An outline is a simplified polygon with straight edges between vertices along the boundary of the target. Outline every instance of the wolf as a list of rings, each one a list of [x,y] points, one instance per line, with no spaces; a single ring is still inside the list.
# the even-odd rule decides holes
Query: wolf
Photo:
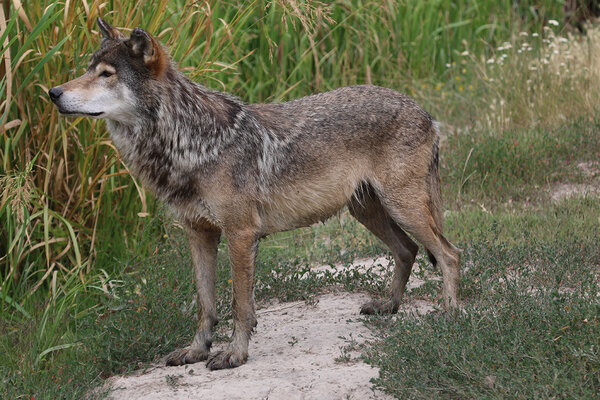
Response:
[[[444,238],[440,183],[438,168],[439,129],[432,117],[407,96],[390,89],[369,85],[347,87],[278,104],[247,104],[231,95],[211,90],[189,80],[181,73],[157,39],[142,29],[134,28],[128,37],[98,17],[97,23],[102,36],[100,48],[91,56],[86,72],[80,77],[50,89],[48,94],[62,115],[105,118],[111,138],[131,173],[167,205],[184,225],[189,239],[197,292],[198,328],[191,345],[167,355],[166,365],[180,365],[204,361],[210,370],[238,367],[247,361],[250,335],[257,323],[253,293],[256,257],[259,240],[272,233],[303,227],[328,218],[346,206],[352,215],[390,248],[395,264],[389,299],[373,300],[363,305],[359,312],[369,314],[397,312],[419,247],[408,234],[422,244],[443,275],[443,303],[448,310],[456,310],[459,278],[460,250]],[[213,329],[217,322],[215,287],[217,249],[221,236],[226,237],[231,267],[233,298],[233,335],[224,350],[211,353]]]

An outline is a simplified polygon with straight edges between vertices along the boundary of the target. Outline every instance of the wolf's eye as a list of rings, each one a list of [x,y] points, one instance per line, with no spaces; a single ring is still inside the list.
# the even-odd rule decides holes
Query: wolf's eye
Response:
[[[113,75],[113,73],[106,70],[105,70],[99,75],[102,77],[109,77]]]

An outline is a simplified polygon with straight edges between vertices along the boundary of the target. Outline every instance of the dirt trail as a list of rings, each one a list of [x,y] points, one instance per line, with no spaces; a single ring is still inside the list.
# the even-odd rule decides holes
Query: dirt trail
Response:
[[[589,162],[582,162],[576,165],[583,176],[587,178],[587,183],[582,184],[568,183],[563,183],[557,184],[551,187],[551,197],[553,201],[557,202],[567,198],[574,197],[588,196],[595,197],[600,197],[600,162],[591,161]]]
[[[114,377],[107,383],[113,386],[111,395],[114,400],[156,399],[272,399],[292,400],[297,399],[391,399],[381,392],[373,392],[370,380],[378,375],[378,370],[357,359],[359,352],[349,352],[351,362],[335,362],[342,354],[342,349],[352,341],[360,343],[373,337],[370,331],[359,319],[360,305],[369,299],[369,295],[358,293],[336,293],[319,296],[316,303],[296,302],[275,304],[257,311],[258,325],[255,333],[251,339],[248,362],[239,368],[212,372],[208,371],[203,363],[179,367],[158,366],[146,371],[123,377]],[[421,301],[406,303],[402,308],[420,313],[430,312],[432,304]],[[417,286],[422,282],[415,282]]]

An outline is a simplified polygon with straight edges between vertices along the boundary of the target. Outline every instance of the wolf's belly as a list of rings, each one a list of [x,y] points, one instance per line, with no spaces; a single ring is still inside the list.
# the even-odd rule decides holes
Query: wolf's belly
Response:
[[[347,174],[343,176],[329,177],[309,182],[299,182],[280,189],[276,192],[272,193],[261,202],[260,213],[262,230],[265,235],[277,232],[308,226],[314,223],[326,220],[346,205],[363,179],[359,174]]]

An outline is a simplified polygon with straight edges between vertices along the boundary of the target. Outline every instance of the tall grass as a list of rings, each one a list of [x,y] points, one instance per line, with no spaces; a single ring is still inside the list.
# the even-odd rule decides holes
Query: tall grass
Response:
[[[600,84],[600,70],[597,58],[590,56],[596,53],[600,44],[600,30],[595,26],[589,26],[585,37],[575,34],[561,31],[558,21],[551,20],[551,24],[544,26],[540,32],[520,31],[495,47],[490,46],[484,54],[466,50],[459,55],[456,62],[447,65],[444,75],[448,77],[445,83],[429,85],[417,95],[434,110],[439,110],[442,120],[464,127],[475,127],[492,131],[501,134],[508,129],[536,126],[552,127],[583,115],[593,119],[600,102],[598,92],[592,89]],[[447,107],[450,101],[456,105],[452,110]]]
[[[46,95],[48,88],[71,79],[82,72],[90,55],[99,44],[99,37],[95,27],[95,18],[101,14],[117,26],[146,26],[170,46],[175,57],[185,64],[192,58],[201,71],[226,68],[224,64],[213,66],[220,52],[238,38],[225,22],[214,21],[211,3],[185,4],[163,1],[156,5],[163,13],[153,12],[155,5],[130,3],[116,4],[109,10],[104,2],[67,2],[65,6],[48,0],[23,10],[11,10],[2,33],[4,68],[0,90],[5,100],[0,108],[2,133],[0,140],[0,177],[2,184],[0,199],[1,238],[0,255],[3,299],[28,297],[42,287],[46,290],[77,272],[83,282],[99,255],[98,245],[100,237],[110,241],[100,252],[118,252],[118,248],[111,247],[110,237],[117,235],[122,240],[132,240],[126,232],[137,232],[142,226],[152,204],[141,187],[130,177],[107,136],[103,122],[83,118],[71,119],[60,118],[55,108]],[[243,9],[231,14],[231,20],[243,18],[247,10]],[[113,219],[121,224],[107,222]]]
[[[19,10],[12,3],[7,15],[2,15],[2,62],[0,91],[5,99],[0,108],[0,177],[2,184],[0,202],[0,266],[4,304],[14,308],[18,304],[7,300],[27,297],[41,288],[46,291],[77,271],[82,283],[98,261],[111,264],[129,247],[135,247],[136,232],[144,226],[144,219],[153,209],[153,201],[128,174],[106,134],[103,122],[81,118],[73,119],[60,118],[46,95],[46,89],[80,74],[99,41],[94,19],[100,15],[125,30],[140,26],[157,35],[191,77],[211,86],[229,90],[249,101],[280,100],[354,83],[372,83],[401,88],[416,78],[445,77],[446,65],[460,59],[460,55],[467,47],[473,54],[487,54],[492,47],[523,29],[539,30],[546,19],[560,14],[560,1],[514,2],[418,1],[387,2],[357,0],[328,2],[287,0],[243,2],[239,1],[160,1],[158,5],[147,2],[73,2],[59,3],[38,0]]]
[[[79,75],[100,41],[94,19],[99,15],[125,32],[139,25],[157,36],[190,77],[208,86],[229,91],[248,101],[280,101],[349,84],[374,83],[408,91],[446,124],[445,133],[471,132],[446,146],[458,161],[442,162],[449,181],[459,184],[456,196],[476,198],[485,190],[501,190],[516,179],[526,184],[543,182],[547,160],[563,161],[573,146],[582,144],[574,132],[559,141],[560,130],[508,130],[531,125],[551,126],[597,110],[598,66],[594,58],[600,37],[592,28],[587,39],[554,37],[559,28],[545,29],[549,20],[561,20],[561,1],[410,1],[338,0],[330,2],[290,0],[218,1],[160,0],[158,4],[149,2],[92,1],[59,3],[47,0],[31,0],[25,9],[17,10],[13,1],[7,14],[0,14],[0,94],[0,337],[0,359],[23,386],[35,381],[38,371],[50,371],[65,350],[83,347],[75,322],[92,314],[98,297],[116,299],[114,276],[128,264],[129,249],[143,257],[154,253],[163,227],[156,219],[157,204],[127,172],[106,133],[104,122],[80,118],[61,118],[45,94],[49,88]],[[545,141],[543,152],[524,162],[539,141]],[[500,187],[486,178],[486,171],[504,177]],[[481,142],[472,128],[491,134]],[[32,371],[25,380],[18,371]]]
[[[14,370],[31,371],[30,379],[43,376],[66,349],[77,349],[81,344],[76,333],[78,321],[96,307],[98,294],[111,292],[110,277],[119,269],[127,248],[139,247],[141,253],[155,246],[139,240],[141,229],[146,229],[155,204],[129,175],[106,134],[104,123],[82,118],[62,119],[46,95],[48,88],[66,81],[83,72],[89,56],[99,46],[99,36],[95,26],[96,17],[101,15],[115,25],[128,27],[143,26],[156,33],[182,63],[193,63],[208,76],[216,71],[230,67],[224,63],[216,64],[221,52],[238,39],[238,34],[213,16],[213,3],[172,2],[112,4],[98,1],[57,3],[49,1],[39,1],[25,9],[12,9],[0,20],[2,51],[0,122],[0,262],[0,329],[3,338],[0,342],[0,371],[5,383],[11,384]],[[245,7],[231,13],[229,21],[241,21],[248,15]],[[157,14],[154,7],[166,11]]]
[[[372,83],[406,90],[417,79],[444,79],[447,64],[460,60],[460,54],[466,50],[479,54],[488,54],[491,49],[523,30],[539,32],[549,18],[560,19],[562,2],[558,1],[456,1],[442,0],[420,1],[416,0],[394,1],[350,0],[329,2],[285,0],[273,2],[262,0],[257,2],[255,23],[245,27],[246,48],[257,50],[240,64],[241,79],[228,80],[228,89],[241,94],[248,101],[281,100],[352,84]]]

